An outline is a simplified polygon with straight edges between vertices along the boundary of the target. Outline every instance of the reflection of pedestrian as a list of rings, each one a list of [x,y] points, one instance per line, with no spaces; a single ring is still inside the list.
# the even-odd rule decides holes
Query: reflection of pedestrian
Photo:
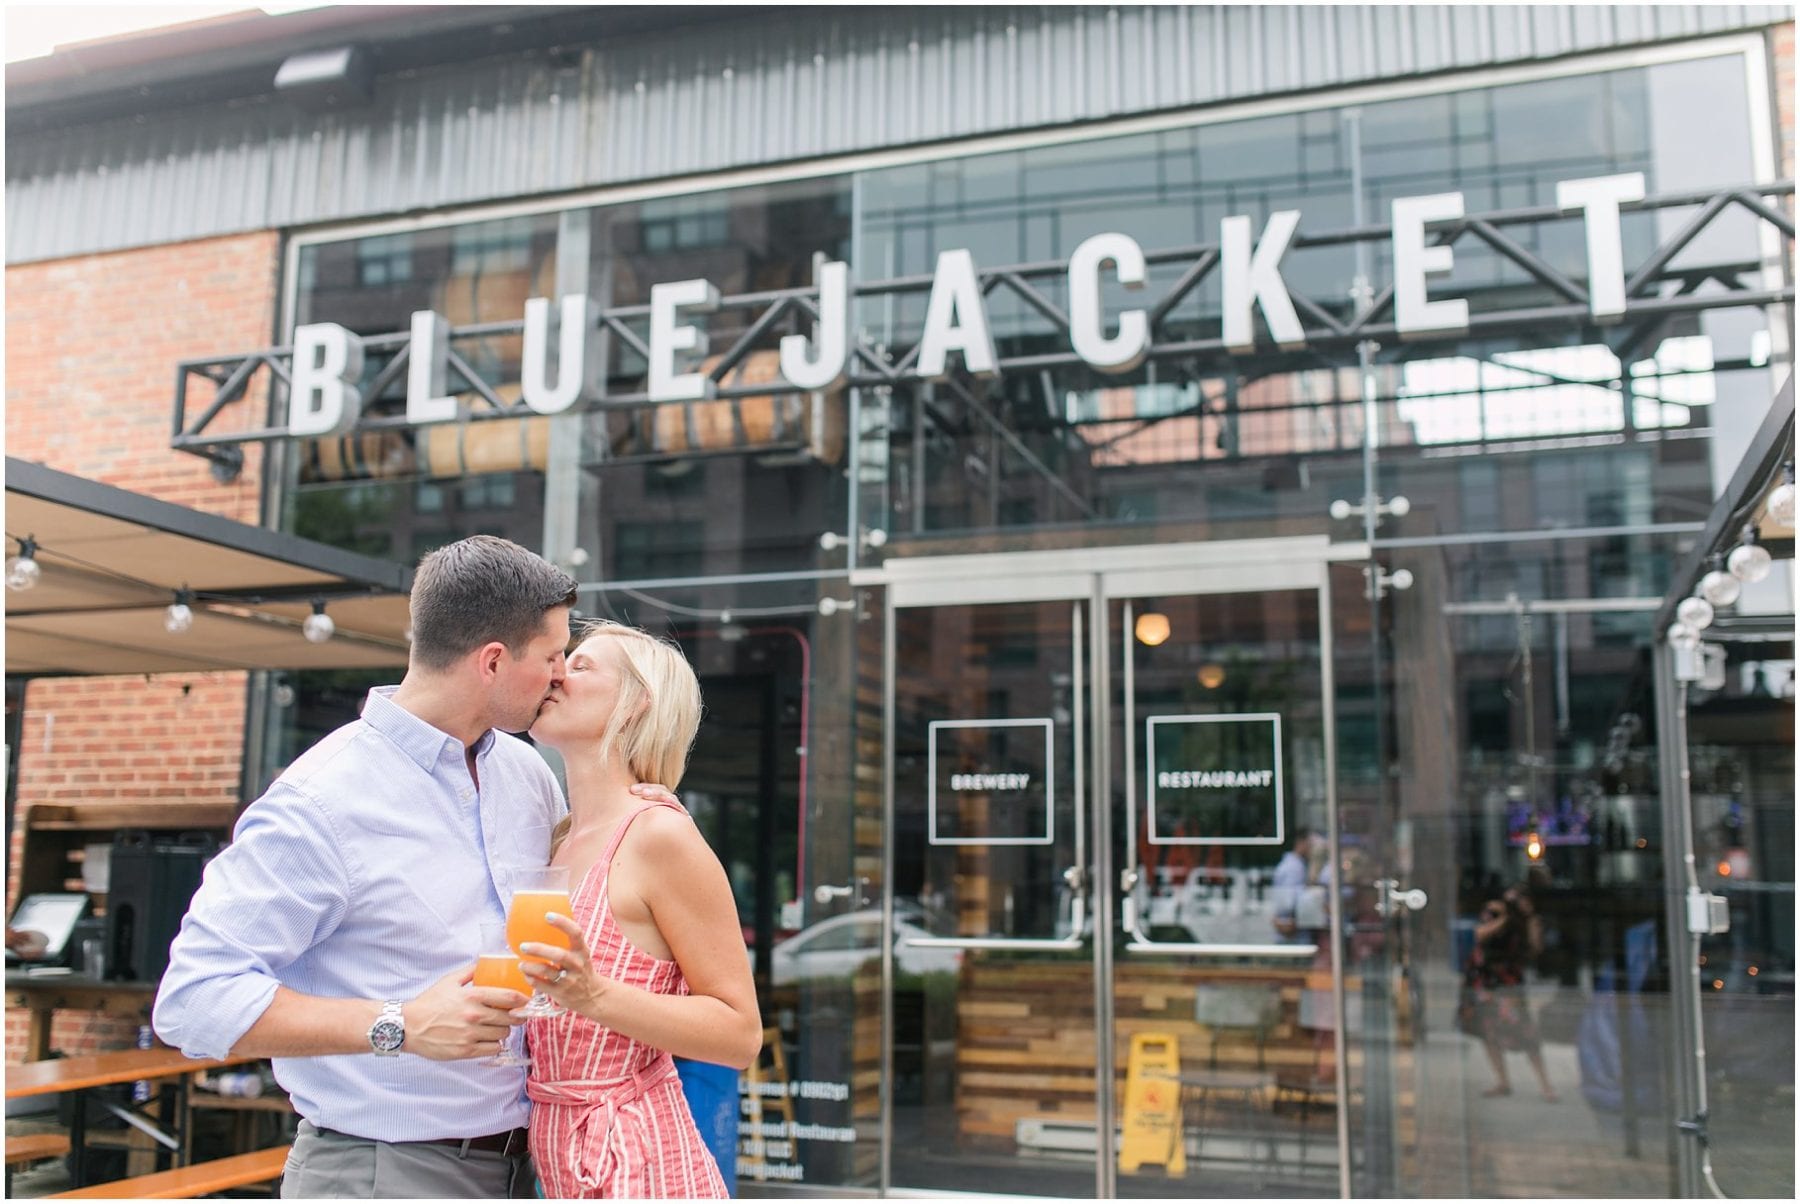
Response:
[[[1537,1076],[1544,1099],[1554,1103],[1559,1097],[1550,1084],[1543,1058],[1538,1030],[1529,1010],[1524,988],[1527,963],[1542,949],[1541,923],[1528,896],[1516,887],[1484,906],[1475,933],[1475,944],[1465,968],[1462,1000],[1459,1004],[1459,1026],[1480,1038],[1495,1074],[1497,1083],[1482,1094],[1490,1097],[1510,1095],[1511,1086],[1505,1063],[1506,1051],[1524,1052]]]
[[[1309,883],[1316,881],[1317,874],[1311,863],[1316,854],[1324,855],[1324,843],[1311,828],[1302,827],[1295,829],[1291,847],[1279,860],[1273,871],[1270,883],[1271,921],[1280,943],[1302,943],[1309,939],[1301,930],[1298,915],[1303,894]]]
[[[1329,893],[1335,881],[1327,842],[1310,834],[1305,847],[1306,865],[1304,881],[1295,915],[1299,939],[1315,945],[1316,949],[1305,978],[1297,1015],[1298,1026],[1313,1032],[1314,1056],[1312,1078],[1314,1087],[1328,1086],[1333,1079],[1332,1060],[1326,1055],[1334,1043],[1336,1020],[1332,989],[1332,973],[1329,925]]]

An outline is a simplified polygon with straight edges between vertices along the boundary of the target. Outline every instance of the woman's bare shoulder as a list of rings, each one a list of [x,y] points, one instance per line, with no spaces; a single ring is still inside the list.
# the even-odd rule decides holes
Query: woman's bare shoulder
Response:
[[[710,849],[694,821],[686,812],[667,807],[654,807],[639,815],[627,836],[627,840],[640,855],[690,856],[703,852],[710,856]]]

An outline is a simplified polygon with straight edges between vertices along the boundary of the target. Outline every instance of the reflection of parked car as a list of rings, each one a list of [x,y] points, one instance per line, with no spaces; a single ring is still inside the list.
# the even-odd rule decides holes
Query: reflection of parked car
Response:
[[[837,916],[816,923],[772,947],[772,984],[779,986],[806,980],[850,976],[867,962],[880,958],[881,949],[881,911],[870,909]],[[898,973],[915,974],[957,971],[962,961],[962,950],[913,946],[906,943],[909,938],[930,936],[915,913],[895,915],[895,966]]]

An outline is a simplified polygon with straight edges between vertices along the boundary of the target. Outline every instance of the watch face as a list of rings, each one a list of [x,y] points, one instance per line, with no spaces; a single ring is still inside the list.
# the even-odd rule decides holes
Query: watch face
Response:
[[[370,1041],[375,1050],[382,1052],[394,1052],[400,1050],[404,1037],[404,1028],[400,1022],[392,1019],[379,1019],[370,1029]]]

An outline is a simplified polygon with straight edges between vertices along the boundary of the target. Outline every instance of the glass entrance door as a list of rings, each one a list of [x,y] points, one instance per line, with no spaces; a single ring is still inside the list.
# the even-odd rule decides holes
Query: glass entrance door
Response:
[[[1341,1189],[1340,1067],[1344,1060],[1330,861],[1333,821],[1328,594],[1323,559],[1287,559],[1265,544],[1252,563],[1234,563],[1214,544],[1199,567],[1015,573],[994,557],[981,572],[942,564],[933,579],[892,585],[888,615],[889,902],[886,906],[887,1189],[1083,1197],[1333,1195]]]
[[[1314,586],[1226,593],[1127,597],[1109,602],[1109,626],[1118,657],[1112,673],[1114,846],[1122,892],[1112,968],[1112,1005],[1120,1101],[1117,1194],[1125,1196],[1337,1195],[1339,1188],[1337,1077],[1343,1051],[1334,982],[1331,834],[1332,793],[1325,686],[1328,652],[1321,638],[1322,592]],[[1158,1124],[1144,1113],[1159,1103],[1178,1119],[1181,1148],[1158,1156]],[[1176,1072],[1174,1099],[1157,1100],[1151,1078],[1159,1070]]]
[[[1082,875],[1092,847],[1087,806],[1089,603],[1080,597],[1011,603],[909,607],[894,611],[893,648],[890,997],[891,1185],[901,1189],[1085,1197],[1095,1193],[1095,959]]]

